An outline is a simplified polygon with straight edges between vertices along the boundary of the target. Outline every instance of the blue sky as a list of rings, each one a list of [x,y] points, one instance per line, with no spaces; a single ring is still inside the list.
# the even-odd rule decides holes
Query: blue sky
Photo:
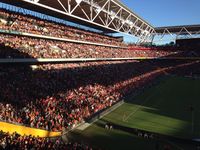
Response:
[[[181,25],[200,24],[200,0],[121,0],[122,2],[137,14],[154,26],[158,27],[159,26],[168,26]],[[128,37],[130,36],[125,36],[125,41],[134,41],[134,38]]]

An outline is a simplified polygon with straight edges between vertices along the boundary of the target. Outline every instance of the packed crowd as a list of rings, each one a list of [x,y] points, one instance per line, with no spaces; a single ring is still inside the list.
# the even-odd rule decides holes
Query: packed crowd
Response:
[[[175,46],[160,45],[162,46],[156,45],[151,45],[145,46],[133,44],[129,44],[129,49],[132,50],[136,50],[151,51],[155,51],[153,50],[158,51],[156,50],[160,51],[158,50],[162,51],[160,50],[164,51],[162,50],[167,51],[177,51],[179,48],[178,47],[174,45]]]
[[[126,49],[107,47],[91,45],[79,44],[57,41],[34,38],[12,35],[7,35],[1,34],[0,41],[0,57],[5,58],[27,58],[31,57],[36,58],[110,58],[145,57],[160,57],[168,55],[172,53],[176,53],[176,51],[170,51],[156,49],[153,51],[142,50],[145,48],[136,46],[131,48]],[[47,35],[55,37],[66,38],[78,40],[82,40],[100,43],[114,45],[119,45],[123,46],[123,43],[115,38],[95,33],[72,27],[64,25],[58,24],[30,16],[26,16],[21,14],[13,13],[6,10],[0,9],[0,29],[18,31],[31,33],[38,34]],[[84,37],[83,39],[80,37]]]
[[[85,58],[112,57],[118,57],[123,50],[121,49],[110,48],[99,46],[81,44],[69,43],[57,41],[40,39],[24,37],[7,35],[1,35],[0,40],[1,47],[1,51],[0,56],[5,58],[8,57],[14,58],[18,57],[23,58],[23,57],[44,58]],[[124,53],[123,56],[128,56],[128,55]]]
[[[141,63],[131,62],[109,63],[103,61],[101,65],[89,64],[90,65],[80,67],[75,65],[70,68],[69,65],[53,65],[37,66],[40,67],[34,70],[28,67],[0,67],[0,73],[1,90],[0,97],[1,100],[0,105],[0,120],[28,125],[29,126],[54,131],[61,131],[63,127],[68,128],[72,128],[87,118],[99,111],[111,106],[123,98],[123,96],[131,90],[136,89],[146,82],[152,79],[154,75],[150,73],[144,73],[153,68]],[[129,70],[130,67],[134,67],[134,69]],[[143,72],[144,74],[137,76],[137,75]],[[143,80],[140,81],[141,77]]]
[[[142,57],[148,56],[151,57],[161,57],[165,56],[163,57],[170,56],[175,56],[180,54],[182,57],[183,50],[178,48],[179,47],[173,46],[143,46],[131,44],[128,46],[128,50],[130,51],[134,51],[135,52],[137,56]]]
[[[62,127],[71,128],[75,126],[83,120],[93,114],[112,105],[119,100],[128,94],[139,91],[153,80],[164,74],[170,73],[177,74],[182,73],[181,75],[190,73],[200,66],[199,61],[181,61],[173,62],[164,60],[164,61],[139,62],[135,61],[121,62],[109,62],[91,63],[50,65],[17,67],[15,66],[0,67],[0,81],[1,85],[0,102],[0,120],[11,122],[21,123],[30,126],[54,131],[61,130]],[[16,134],[11,135],[1,132],[0,135],[0,149],[57,149],[92,150],[87,145],[75,143],[65,143],[60,139],[53,140],[42,138],[28,136],[20,136]],[[79,116],[80,120],[76,120]],[[127,69],[131,67],[133,69]]]
[[[86,145],[78,143],[68,143],[64,142],[61,138],[52,139],[46,138],[41,138],[29,136],[20,136],[20,135],[16,133],[10,134],[0,131],[0,149],[3,150],[92,150],[94,149]]]
[[[192,65],[189,66],[191,67],[187,67],[183,68],[185,67],[175,70],[174,69],[171,73],[174,75],[181,76],[189,77],[192,78],[190,77],[195,78],[200,78],[200,61],[196,60],[197,63],[195,63]]]
[[[184,68],[184,63],[189,63],[186,61],[176,61],[172,62],[166,61],[161,62],[149,61],[142,62],[133,60],[127,61],[101,62],[67,64],[28,66],[0,66],[0,120],[15,123],[21,124],[32,127],[45,129],[51,131],[62,131],[64,128],[71,129],[98,112],[110,107],[119,101],[123,99],[126,95],[134,93],[142,89],[153,80],[173,69],[177,66]],[[111,48],[100,46],[70,43],[58,41],[49,40],[20,36],[0,34],[0,58],[116,58],[139,57],[161,57],[170,55],[181,56],[178,51],[151,50]],[[123,44],[116,39],[108,36],[82,30],[76,28],[42,20],[32,17],[14,13],[4,10],[0,10],[0,28],[4,30],[11,30],[53,36],[63,38],[68,38],[78,40],[82,40],[122,46]],[[16,134],[10,135],[4,133],[0,133],[0,149],[7,149],[17,147],[20,149],[75,149],[92,150],[87,146],[75,143],[71,144],[65,144],[58,139],[53,142],[48,139],[20,136]],[[198,55],[195,51],[190,55]],[[184,55],[188,56],[188,52]]]
[[[32,58],[120,58],[141,57],[160,57],[174,54],[177,52],[163,51],[151,51],[133,50],[116,48],[112,48],[100,46],[81,44],[70,43],[58,41],[49,40],[34,38],[20,36],[8,35],[0,34],[0,57],[3,58],[27,58],[31,57]]]
[[[79,29],[71,26],[68,26],[48,21],[49,20],[43,20],[29,15],[25,15],[15,12],[8,11],[4,9],[0,9],[0,29],[17,31],[19,32],[23,32],[49,36],[63,38],[67,38],[76,40],[87,41],[112,45],[125,46],[120,40],[114,37],[93,32]]]
[[[137,49],[133,50],[129,49],[130,52],[129,53],[133,52],[136,57],[155,57],[153,58],[162,57],[170,56],[174,55],[178,53],[183,53],[179,51],[171,51],[159,50],[161,49],[157,50],[151,50],[153,51],[149,50],[145,50]]]
[[[75,127],[75,126],[96,113],[111,106],[120,100],[125,96],[142,88],[148,83],[159,76],[166,73],[164,68],[170,68],[171,70],[173,64],[164,62],[159,65],[151,62],[123,61],[125,62],[108,62],[94,63],[72,64],[46,65],[29,67],[27,66],[0,67],[0,82],[2,86],[0,88],[0,119],[9,122],[13,122],[27,125],[32,127],[41,128],[52,131],[60,131],[64,128],[70,129]]]

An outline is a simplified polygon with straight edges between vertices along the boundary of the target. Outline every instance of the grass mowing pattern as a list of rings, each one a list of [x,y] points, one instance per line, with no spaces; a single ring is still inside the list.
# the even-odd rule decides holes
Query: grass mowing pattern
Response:
[[[76,131],[73,136],[75,139],[103,149],[113,150],[132,149],[144,150],[148,149],[150,150],[154,150],[157,140],[147,140],[136,136],[131,133],[119,130],[115,130],[110,131],[106,130],[102,127],[98,125],[107,121],[123,126],[140,129],[183,138],[199,137],[200,133],[200,120],[197,118],[200,114],[200,80],[196,80],[188,78],[180,77],[171,77],[167,78],[157,86],[146,90],[141,94],[133,98],[131,96],[124,104],[114,111],[104,117],[85,130],[83,131]],[[175,143],[168,141],[159,141],[161,149],[165,143],[170,143],[172,150],[180,149],[186,149],[190,150],[195,149],[195,146],[189,145],[186,143]],[[190,110],[190,105],[194,105],[194,131],[192,134],[192,125],[191,127],[192,114]]]

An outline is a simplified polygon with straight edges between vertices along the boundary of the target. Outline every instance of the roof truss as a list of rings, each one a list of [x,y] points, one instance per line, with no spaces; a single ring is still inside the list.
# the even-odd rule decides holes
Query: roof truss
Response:
[[[189,39],[200,38],[200,25],[192,25],[190,26],[185,26],[165,27],[155,28],[155,30],[152,34],[154,38],[155,36],[157,39],[156,43],[167,39],[164,38],[167,36],[171,38],[166,40],[170,40],[185,39]],[[155,43],[155,40],[154,41]]]
[[[77,22],[74,20],[79,20],[79,23],[83,22],[85,24],[92,24],[95,28],[95,26],[99,27],[108,31],[125,33],[131,35],[144,39],[150,35],[152,30],[154,30],[154,28],[147,22],[131,11],[120,2],[117,0],[18,0],[17,4],[19,1],[23,2],[25,4],[29,4],[30,9],[31,9],[31,5],[40,9],[44,9],[46,10],[55,12],[66,16],[66,21],[68,17],[70,17],[72,21]],[[5,3],[9,3],[9,1],[5,0],[1,0],[7,2]],[[22,7],[25,6],[24,4]]]

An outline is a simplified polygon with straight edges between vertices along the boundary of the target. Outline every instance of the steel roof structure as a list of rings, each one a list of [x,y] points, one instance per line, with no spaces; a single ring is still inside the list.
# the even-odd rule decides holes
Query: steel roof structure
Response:
[[[199,32],[200,34],[200,24],[196,25],[190,25],[174,26],[158,27],[155,28],[155,32],[158,34],[162,34],[166,31],[167,31],[173,34],[178,34],[178,33],[182,34],[195,33]]]
[[[196,24],[198,25],[188,25],[174,26],[158,27],[155,28],[155,32],[152,34],[153,38],[153,40],[155,36],[160,37],[159,41],[163,41],[161,40],[163,39],[165,35],[170,35],[170,36],[172,40],[181,39],[189,39],[200,38],[200,24]]]
[[[86,25],[107,32],[117,32],[126,33],[140,38],[144,40],[151,35],[154,31],[154,27],[135,13],[129,9],[123,4],[118,0],[16,0],[0,0],[0,1],[5,3],[10,4],[45,14],[49,15],[66,20],[68,20],[80,24]]]

